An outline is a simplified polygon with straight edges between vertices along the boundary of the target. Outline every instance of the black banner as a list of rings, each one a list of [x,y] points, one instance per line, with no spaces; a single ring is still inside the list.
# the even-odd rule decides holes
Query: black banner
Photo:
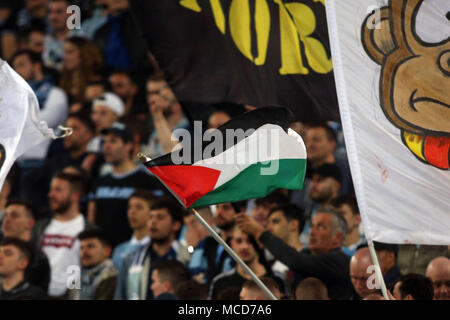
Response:
[[[207,103],[232,102],[257,106],[280,105],[290,107],[298,121],[339,120],[339,114],[328,39],[324,0],[163,0],[129,0],[132,11],[151,51],[159,63],[176,95],[180,101]]]

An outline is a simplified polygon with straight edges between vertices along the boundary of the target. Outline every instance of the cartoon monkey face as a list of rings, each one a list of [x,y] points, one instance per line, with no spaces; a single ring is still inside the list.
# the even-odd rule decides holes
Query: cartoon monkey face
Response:
[[[417,139],[422,141],[425,137],[439,137],[439,143],[450,143],[447,137],[450,137],[450,37],[438,43],[427,43],[421,40],[416,31],[416,17],[424,0],[390,0],[389,6],[381,8],[380,21],[374,21],[374,28],[368,28],[367,21],[372,21],[376,17],[375,13],[367,16],[362,26],[361,38],[365,50],[371,59],[382,66],[380,78],[380,102],[382,109],[388,120],[398,128],[402,130],[403,140],[406,134],[410,139]],[[442,160],[444,168],[448,165],[449,155],[445,145],[442,151],[445,155]],[[415,153],[418,157],[427,162],[424,156]]]

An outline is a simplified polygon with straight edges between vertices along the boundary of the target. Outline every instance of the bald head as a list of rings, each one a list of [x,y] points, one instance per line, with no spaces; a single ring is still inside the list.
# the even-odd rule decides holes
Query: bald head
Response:
[[[426,276],[432,280],[434,289],[434,300],[450,300],[450,260],[445,257],[437,257],[431,261],[428,265],[426,272]]]
[[[323,282],[316,278],[309,277],[300,282],[295,291],[296,300],[329,300],[328,296],[328,292],[326,287]]]
[[[387,300],[384,297],[379,294],[375,293],[371,294],[370,294],[363,299],[364,300]]]
[[[357,294],[362,298],[366,297],[368,295],[377,291],[376,289],[369,289],[367,283],[368,283],[368,279],[372,274],[367,273],[369,266],[373,265],[372,264],[369,248],[365,247],[356,251],[356,252],[352,257],[350,263],[350,275],[353,286]]]

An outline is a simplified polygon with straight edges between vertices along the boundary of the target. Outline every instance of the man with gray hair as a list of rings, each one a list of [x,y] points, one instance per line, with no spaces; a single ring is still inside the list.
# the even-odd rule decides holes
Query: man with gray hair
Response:
[[[311,229],[309,233],[309,247],[298,252],[268,231],[263,229],[261,226],[245,214],[237,214],[236,221],[240,228],[247,233],[252,235],[270,251],[276,259],[288,266],[293,272],[297,273],[298,278],[303,279],[310,277],[314,277],[322,281],[325,285],[329,293],[329,297],[334,300],[347,300],[352,294],[352,287],[349,276],[349,266],[350,258],[342,252],[341,247],[346,234],[347,227],[344,218],[331,209],[323,207],[319,209],[313,217],[311,223]]]

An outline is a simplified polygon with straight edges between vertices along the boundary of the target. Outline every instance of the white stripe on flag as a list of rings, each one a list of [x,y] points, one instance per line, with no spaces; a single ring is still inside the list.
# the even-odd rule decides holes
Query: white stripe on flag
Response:
[[[284,159],[306,159],[306,149],[302,139],[295,131],[289,129],[287,134],[279,125],[267,124],[259,128],[252,134],[224,152],[214,157],[194,163],[195,166],[202,166],[221,171],[219,178],[215,186],[217,188],[235,177],[241,172],[251,165],[256,163]],[[270,143],[270,150],[266,147]]]

